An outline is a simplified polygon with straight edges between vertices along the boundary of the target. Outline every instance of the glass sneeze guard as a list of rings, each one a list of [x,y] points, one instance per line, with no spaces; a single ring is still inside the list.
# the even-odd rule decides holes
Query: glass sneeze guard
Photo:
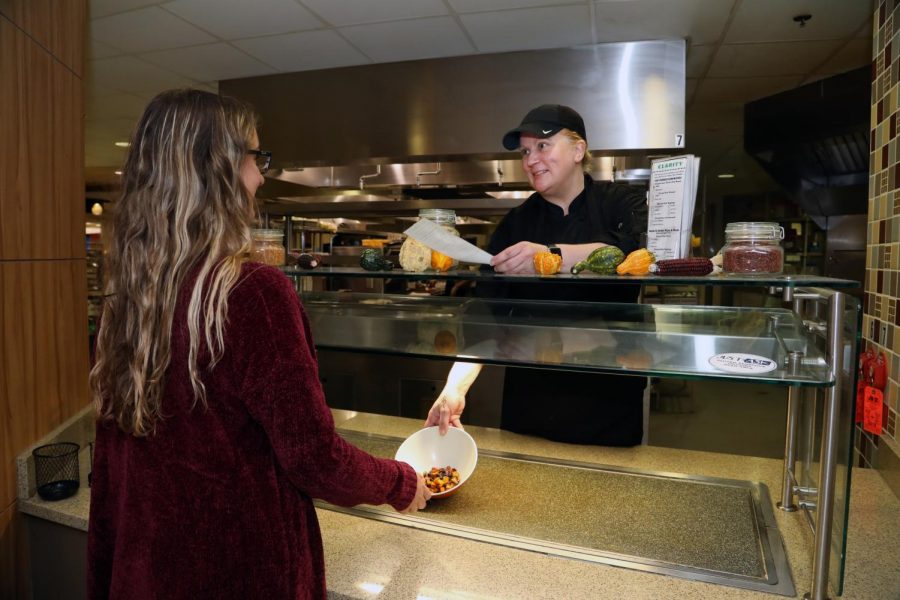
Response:
[[[771,384],[826,387],[834,383],[821,351],[807,341],[798,319],[787,309],[623,304],[579,302],[496,300],[447,297],[407,296],[333,292],[303,292],[302,299],[318,347],[323,349],[462,360],[490,364],[523,366],[634,375],[733,380]],[[775,360],[778,366],[773,372],[752,375],[727,373],[709,364],[710,357],[725,353],[751,354]],[[804,352],[804,361],[798,372],[790,373],[787,368],[787,352]]]

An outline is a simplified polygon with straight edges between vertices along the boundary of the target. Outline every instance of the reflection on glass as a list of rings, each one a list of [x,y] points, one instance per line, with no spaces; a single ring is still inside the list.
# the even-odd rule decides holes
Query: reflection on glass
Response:
[[[572,370],[657,376],[702,377],[771,383],[826,386],[832,381],[820,349],[811,343],[790,311],[782,309],[519,301],[445,297],[386,296],[329,292],[303,292],[303,302],[309,316],[316,344],[321,348],[428,357],[465,358],[491,364],[539,366]],[[733,374],[718,370],[709,363],[711,356],[722,353],[756,354],[777,361],[778,369],[761,375]],[[803,351],[805,360],[799,374],[790,375],[783,366],[788,351]]]

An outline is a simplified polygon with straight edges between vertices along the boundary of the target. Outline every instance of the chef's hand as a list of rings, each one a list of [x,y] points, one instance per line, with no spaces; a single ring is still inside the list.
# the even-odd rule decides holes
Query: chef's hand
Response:
[[[463,429],[461,422],[461,415],[465,407],[465,393],[462,393],[453,386],[446,386],[430,410],[424,426],[426,427],[438,425],[441,436],[445,435],[450,426]]]
[[[521,241],[505,249],[494,256],[491,260],[491,264],[496,272],[503,273],[535,273],[534,269],[533,258],[536,253],[549,251],[547,246],[526,241]]]
[[[426,485],[422,474],[417,473],[417,487],[415,496],[409,506],[400,512],[407,513],[414,513],[425,508],[427,501],[431,498],[432,493]]]

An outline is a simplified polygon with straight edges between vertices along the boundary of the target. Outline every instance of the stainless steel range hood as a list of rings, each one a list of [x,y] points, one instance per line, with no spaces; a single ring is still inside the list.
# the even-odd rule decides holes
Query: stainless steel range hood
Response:
[[[499,143],[505,131],[515,126],[529,109],[546,102],[574,106],[585,118],[589,147],[606,155],[644,153],[648,150],[679,148],[684,145],[685,79],[685,44],[683,40],[605,44],[563,49],[477,55],[282,74],[220,82],[220,91],[251,101],[262,117],[261,135],[274,154],[275,168],[341,165],[510,158]]]
[[[647,178],[650,155],[665,155],[684,145],[685,103],[685,41],[677,40],[594,45],[575,48],[458,57],[292,73],[220,82],[220,91],[250,101],[261,115],[260,133],[265,147],[273,152],[273,170],[258,194],[266,214],[318,217],[350,215],[384,216],[413,215],[422,206],[452,208],[460,215],[498,216],[521,202],[529,183],[516,154],[503,151],[500,139],[532,107],[546,102],[574,106],[585,119],[589,146],[595,155],[589,170],[596,179],[635,181]]]

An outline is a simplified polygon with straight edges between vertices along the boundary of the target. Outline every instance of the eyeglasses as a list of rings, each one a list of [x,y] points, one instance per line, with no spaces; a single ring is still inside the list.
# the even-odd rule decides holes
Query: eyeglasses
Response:
[[[261,174],[265,174],[268,170],[270,166],[272,155],[271,151],[257,150],[250,149],[247,153],[255,156],[255,162]]]

